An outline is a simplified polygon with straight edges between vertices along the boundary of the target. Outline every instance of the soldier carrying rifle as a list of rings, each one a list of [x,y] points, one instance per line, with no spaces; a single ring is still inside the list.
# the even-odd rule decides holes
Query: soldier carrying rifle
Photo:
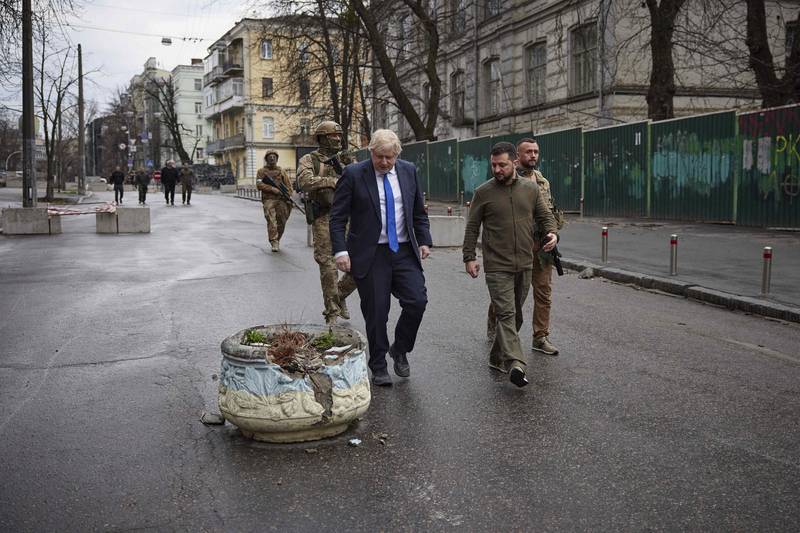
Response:
[[[277,166],[278,154],[272,150],[268,150],[265,155],[265,166],[258,171],[256,186],[261,192],[263,209],[267,224],[268,239],[271,245],[272,252],[280,252],[279,243],[285,229],[293,205],[291,201],[292,186],[286,171],[282,168]]]
[[[342,128],[338,123],[331,121],[324,121],[317,126],[314,132],[319,148],[301,158],[297,171],[297,186],[304,196],[307,223],[311,224],[314,242],[314,258],[319,266],[324,305],[323,314],[327,324],[334,324],[338,316],[346,320],[350,318],[345,299],[355,290],[356,286],[351,274],[345,274],[340,280],[332,252],[329,229],[329,213],[333,200],[335,187],[344,166],[352,161],[350,153],[341,151]]]

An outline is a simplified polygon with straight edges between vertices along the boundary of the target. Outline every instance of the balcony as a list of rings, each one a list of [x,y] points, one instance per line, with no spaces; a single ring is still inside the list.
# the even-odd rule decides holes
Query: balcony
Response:
[[[244,74],[243,63],[241,57],[236,58],[230,58],[231,60],[225,63],[222,68],[224,76],[240,76]]]
[[[206,154],[213,154],[222,153],[224,145],[224,140],[219,140],[211,141],[206,144]]]
[[[229,110],[244,107],[244,97],[240,95],[233,95],[217,103],[213,104],[209,107],[205,107],[204,114],[205,119],[212,119],[221,113]]]
[[[239,149],[243,149],[245,145],[245,137],[244,133],[240,133],[235,135],[228,137],[224,139],[224,147],[223,147],[225,151]]]
[[[223,68],[222,66],[214,66],[210,72],[204,74],[203,81],[204,87],[224,79]]]

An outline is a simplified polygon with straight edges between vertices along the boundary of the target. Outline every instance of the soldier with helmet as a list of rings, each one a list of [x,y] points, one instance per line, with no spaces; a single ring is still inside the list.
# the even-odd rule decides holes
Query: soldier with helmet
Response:
[[[271,245],[272,252],[280,252],[279,243],[284,231],[293,206],[290,197],[293,191],[287,172],[277,165],[279,154],[272,150],[268,150],[264,156],[265,166],[260,169],[257,174],[256,186],[261,192],[263,209],[267,224],[268,239]]]
[[[356,288],[355,282],[349,273],[338,279],[338,273],[332,253],[329,229],[329,213],[333,200],[335,186],[341,174],[342,167],[351,161],[341,156],[342,127],[334,121],[323,121],[315,128],[314,135],[319,145],[318,149],[301,157],[297,171],[297,185],[307,197],[306,208],[307,221],[311,224],[314,241],[314,259],[319,265],[324,304],[323,314],[328,325],[335,323],[337,316],[349,320],[349,312],[346,305],[346,299]]]

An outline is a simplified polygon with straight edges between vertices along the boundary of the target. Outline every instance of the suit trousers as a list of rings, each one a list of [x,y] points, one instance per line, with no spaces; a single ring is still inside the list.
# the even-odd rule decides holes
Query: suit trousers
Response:
[[[408,353],[413,350],[418,332],[427,303],[427,295],[424,276],[411,244],[402,242],[397,253],[392,253],[387,244],[378,244],[372,267],[364,278],[355,279],[361,302],[361,309],[365,320],[367,337],[369,345],[369,367],[374,372],[387,370],[386,356],[390,346],[387,331],[387,325],[392,295],[399,300],[401,311],[394,333],[394,342],[395,352]]]
[[[486,283],[497,318],[495,337],[490,352],[490,362],[499,366],[509,367],[516,363],[527,365],[527,359],[522,349],[518,333],[523,323],[523,307],[528,295],[532,274],[530,269],[520,272],[485,272]]]

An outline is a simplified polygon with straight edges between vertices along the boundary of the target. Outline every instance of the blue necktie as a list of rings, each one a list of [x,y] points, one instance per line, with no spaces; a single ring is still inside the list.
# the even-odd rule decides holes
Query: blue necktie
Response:
[[[398,252],[399,248],[396,225],[394,203],[394,198],[392,188],[388,178],[388,173],[383,175],[383,182],[386,204],[386,212],[387,234],[389,247],[392,252]]]

